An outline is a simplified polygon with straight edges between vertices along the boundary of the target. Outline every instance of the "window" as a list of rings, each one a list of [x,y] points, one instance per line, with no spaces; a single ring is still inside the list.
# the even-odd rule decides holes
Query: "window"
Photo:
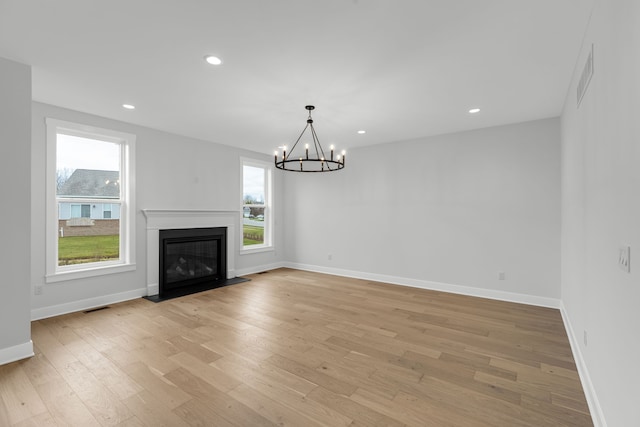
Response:
[[[47,119],[47,198],[47,281],[51,282],[134,269],[134,206],[132,186],[133,176],[134,135],[51,119]]]
[[[70,217],[73,218],[90,218],[90,205],[88,204],[71,204],[70,206],[71,210],[71,214]]]
[[[267,163],[246,159],[242,159],[242,224],[243,228],[242,239],[242,250],[254,250],[272,247],[272,228],[273,220],[271,194],[272,168]]]

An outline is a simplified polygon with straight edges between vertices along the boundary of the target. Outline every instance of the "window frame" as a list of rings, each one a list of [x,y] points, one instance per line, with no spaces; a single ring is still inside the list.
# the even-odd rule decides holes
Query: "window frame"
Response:
[[[272,251],[274,250],[274,230],[273,185],[273,166],[271,163],[249,158],[241,157],[240,162],[240,230],[239,235],[240,253],[245,254]],[[264,207],[265,224],[264,239],[265,243],[245,246],[243,237],[244,233],[244,206]],[[244,205],[244,166],[247,166],[264,169],[264,180],[265,185],[264,192],[265,203],[258,205]]]
[[[132,134],[50,118],[46,118],[46,198],[46,230],[45,249],[46,266],[45,283],[51,283],[74,279],[84,278],[135,270],[135,173],[134,169],[135,161],[135,146],[136,136]],[[57,148],[57,137],[59,133],[120,144],[120,197],[112,202],[120,205],[120,256],[118,260],[87,263],[62,266],[58,265],[58,241],[59,235],[58,224],[59,210],[56,186]],[[81,204],[92,199],[85,198],[76,201]]]

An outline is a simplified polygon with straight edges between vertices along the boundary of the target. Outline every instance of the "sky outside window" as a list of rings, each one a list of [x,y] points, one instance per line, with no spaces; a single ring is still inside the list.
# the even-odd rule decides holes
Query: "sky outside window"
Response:
[[[265,185],[264,178],[265,174],[263,168],[248,166],[243,166],[243,198],[246,200],[249,195],[253,201],[260,203],[264,203],[265,198],[264,191]]]
[[[56,162],[58,171],[65,170],[85,169],[115,171],[119,171],[120,167],[120,144],[62,134],[57,134],[57,157]]]

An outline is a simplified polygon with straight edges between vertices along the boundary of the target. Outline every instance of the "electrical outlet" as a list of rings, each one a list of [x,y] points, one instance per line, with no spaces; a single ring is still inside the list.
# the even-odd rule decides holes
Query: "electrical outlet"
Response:
[[[620,246],[619,249],[618,266],[619,264],[620,269],[628,273],[630,272],[630,246]]]
[[[35,286],[34,289],[34,295],[42,295],[43,293],[43,286]]]
[[[498,280],[505,280],[505,272],[501,271],[499,271],[498,274]]]
[[[330,260],[331,262],[332,258],[332,254],[328,254],[328,260]]]
[[[588,343],[588,339],[587,332],[585,329],[583,332],[583,338],[584,346],[586,347]]]

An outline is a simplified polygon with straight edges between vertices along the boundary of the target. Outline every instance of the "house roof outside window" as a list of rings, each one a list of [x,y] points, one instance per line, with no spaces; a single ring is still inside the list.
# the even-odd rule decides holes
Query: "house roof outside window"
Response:
[[[76,169],[59,189],[58,193],[58,197],[77,197],[100,198],[119,198],[120,194],[119,175],[119,171],[92,170],[88,169]]]

